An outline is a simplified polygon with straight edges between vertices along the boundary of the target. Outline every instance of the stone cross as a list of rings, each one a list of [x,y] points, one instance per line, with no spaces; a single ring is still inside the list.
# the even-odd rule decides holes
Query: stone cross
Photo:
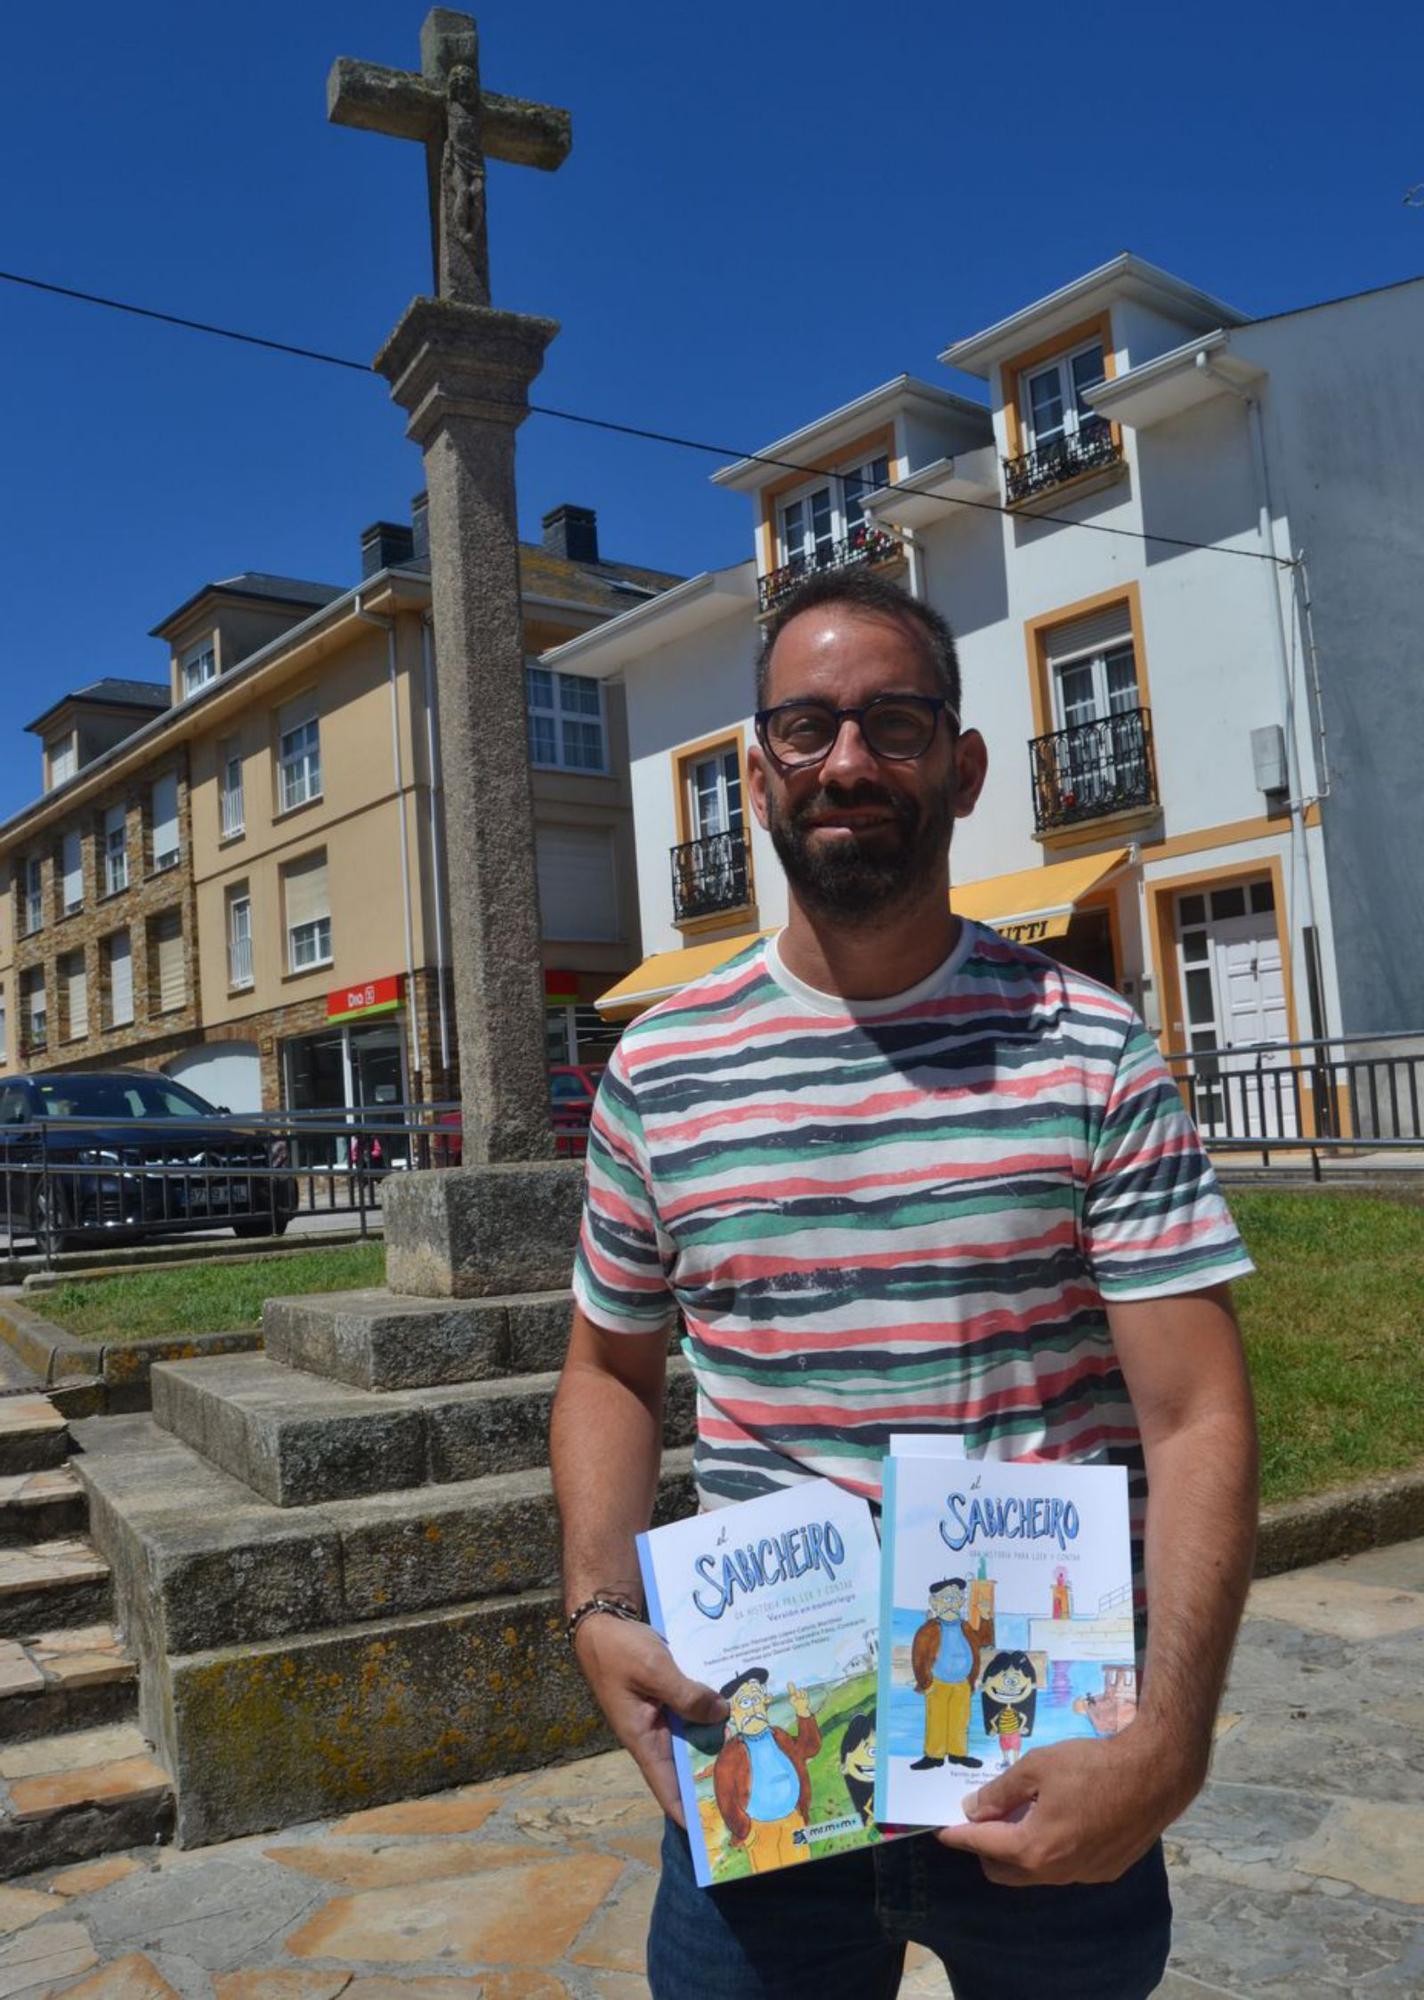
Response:
[[[421,70],[415,74],[344,58],[337,59],[328,78],[328,115],[332,122],[422,142],[426,150],[435,288],[439,296],[480,306],[490,302],[484,164],[487,157],[549,170],[560,167],[572,144],[567,111],[481,90],[477,28],[472,17],[439,7],[428,13],[421,31]]]

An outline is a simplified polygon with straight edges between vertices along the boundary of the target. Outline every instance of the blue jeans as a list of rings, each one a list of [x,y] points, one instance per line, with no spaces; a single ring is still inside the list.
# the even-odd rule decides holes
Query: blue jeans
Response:
[[[648,1947],[648,1974],[653,2000],[891,2000],[898,1991],[907,1942],[925,1945],[946,1964],[956,2000],[1146,2000],[1163,1978],[1169,1949],[1171,1909],[1160,1843],[1114,1884],[1010,1888],[989,1882],[975,1857],[943,1847],[932,1835],[920,1835],[711,1890],[695,1885],[685,1833],[669,1821]]]

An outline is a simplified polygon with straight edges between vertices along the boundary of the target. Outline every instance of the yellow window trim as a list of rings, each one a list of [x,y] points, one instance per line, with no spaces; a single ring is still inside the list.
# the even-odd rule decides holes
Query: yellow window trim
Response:
[[[1033,369],[1096,338],[1100,339],[1103,348],[1105,379],[1112,380],[1116,374],[1116,362],[1112,337],[1110,312],[1106,312],[1076,325],[1003,362],[1000,368],[1005,413],[1008,457],[1017,459],[1026,449],[1020,409],[1020,392],[1023,376]],[[1121,427],[1114,422],[1112,429],[1113,442],[1121,450]]]

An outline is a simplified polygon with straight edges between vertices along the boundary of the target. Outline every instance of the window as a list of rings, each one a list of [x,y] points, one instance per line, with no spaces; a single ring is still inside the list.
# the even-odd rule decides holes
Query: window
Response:
[[[150,1010],[162,1014],[182,1009],[186,1003],[187,991],[181,913],[177,908],[162,913],[151,921],[149,926]]]
[[[65,1030],[68,1039],[86,1038],[88,1031],[87,977],[84,952],[81,948],[67,955],[59,961],[59,975],[64,998]]]
[[[225,839],[241,834],[245,827],[243,776],[243,763],[240,746],[236,739],[231,739],[219,745],[220,825],[221,837]]]
[[[882,454],[845,468],[815,487],[805,488],[783,502],[779,510],[780,542],[783,562],[809,568],[826,567],[839,544],[855,548],[865,539],[864,496],[889,483],[889,455]]]
[[[72,734],[67,737],[56,740],[46,746],[49,765],[49,782],[51,790],[66,782],[75,775],[78,767],[75,738]]]
[[[1044,648],[1052,677],[1055,728],[1069,729],[1139,708],[1140,700],[1129,605],[1124,601],[1048,630]]]
[[[177,865],[180,857],[178,798],[178,781],[176,773],[170,772],[158,779],[151,788],[151,813],[153,870],[159,872]]]
[[[43,927],[43,886],[42,863],[40,857],[28,857],[25,863],[25,893],[24,926],[25,934],[32,934]]]
[[[326,854],[324,850],[287,865],[283,870],[283,879],[288,971],[299,972],[329,963],[332,956],[332,940]]]
[[[620,936],[612,841],[608,828],[540,825],[536,826],[536,855],[542,935],[551,940],[616,941]]]
[[[252,940],[252,916],[250,895],[245,889],[229,893],[227,907],[227,934],[229,985],[233,988],[247,988],[253,984]]]
[[[739,751],[735,743],[689,761],[685,767],[687,790],[688,821],[691,838],[705,839],[718,834],[742,832],[744,825]]]
[[[285,812],[323,796],[318,723],[308,700],[299,707],[295,705],[279,713],[279,810]]]
[[[1105,360],[1102,340],[1095,339],[1026,373],[1023,378],[1023,417],[1027,450],[1037,451],[1095,429],[1107,430],[1107,420],[1098,416],[1086,399],[1086,392],[1105,381]]]
[[[745,827],[740,747],[736,739],[697,750],[679,760],[678,780],[682,790],[683,820],[689,838],[673,850],[673,893],[675,922],[713,915],[751,903],[752,892]]]
[[[184,697],[191,696],[203,686],[217,677],[216,649],[214,639],[208,638],[187,650],[182,656],[181,665],[182,688]]]
[[[104,822],[105,894],[113,895],[126,888],[128,884],[126,810],[124,805],[120,804],[107,809]]]
[[[43,969],[33,968],[22,974],[21,995],[25,1047],[30,1053],[46,1049],[48,1039],[46,1003]]]
[[[82,908],[84,897],[83,872],[83,837],[77,829],[64,833],[61,846],[62,890],[64,914],[69,915]]]
[[[102,948],[107,974],[108,1000],[108,1027],[117,1028],[131,1024],[134,1019],[131,939],[128,930],[122,930],[104,939]]]
[[[602,691],[599,683],[590,677],[557,673],[533,665],[526,667],[526,698],[531,763],[543,766],[598,773],[607,771]]]
[[[1058,622],[1034,621],[1044,732],[1029,744],[1037,833],[1043,834],[1108,814],[1156,808],[1157,796],[1150,724],[1139,673],[1132,593],[1128,593]]]
[[[0,983],[0,1065],[8,1062],[7,1019],[6,999],[4,986]],[[3,1114],[0,1114],[0,1122],[3,1122]]]

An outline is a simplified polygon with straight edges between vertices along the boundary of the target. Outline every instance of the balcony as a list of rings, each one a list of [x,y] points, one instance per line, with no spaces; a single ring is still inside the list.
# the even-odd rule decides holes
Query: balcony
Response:
[[[1135,708],[1034,738],[1029,743],[1036,834],[1040,835],[1120,813],[1155,808],[1157,795],[1149,710]]]
[[[1121,446],[1108,419],[1094,418],[1082,421],[1074,433],[1066,433],[1018,457],[1003,460],[1006,501],[1010,506],[1031,500],[1085,474],[1115,466],[1121,461]]]
[[[775,610],[778,604],[805,578],[815,573],[889,561],[901,555],[901,545],[898,538],[862,522],[846,536],[821,544],[810,555],[804,554],[758,579],[758,612],[763,616]]]
[[[679,924],[747,906],[751,900],[750,858],[747,837],[742,831],[717,833],[672,847],[671,852],[674,921]]]

